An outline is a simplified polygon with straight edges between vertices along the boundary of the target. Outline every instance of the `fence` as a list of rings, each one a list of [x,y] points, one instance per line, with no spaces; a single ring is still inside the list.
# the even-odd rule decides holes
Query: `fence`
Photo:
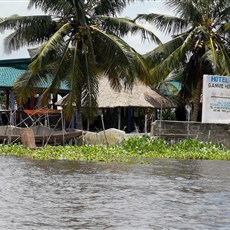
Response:
[[[183,139],[196,139],[200,141],[209,141],[215,143],[219,143],[223,144],[228,147],[230,147],[230,124],[217,124],[205,123],[186,121],[182,122],[180,121],[156,120],[156,121],[152,123],[151,130],[151,136],[153,136],[163,138],[167,140],[173,141],[177,141]]]

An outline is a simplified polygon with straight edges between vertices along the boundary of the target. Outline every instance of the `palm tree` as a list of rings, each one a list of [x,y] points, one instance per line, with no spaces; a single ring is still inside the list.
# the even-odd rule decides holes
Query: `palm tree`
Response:
[[[129,32],[134,33],[140,32],[144,38],[153,39],[155,42],[160,43],[159,39],[151,32],[138,25],[132,20],[125,18],[119,18],[115,17],[117,13],[121,12],[127,4],[134,0],[103,0],[99,1],[95,0],[45,0],[30,0],[29,7],[35,6],[40,8],[47,14],[40,16],[32,16],[22,17],[14,15],[0,23],[0,29],[13,29],[14,31],[5,39],[5,46],[8,51],[16,50],[25,45],[41,45],[32,51],[32,62],[29,66],[29,70],[17,80],[14,86],[17,98],[22,102],[27,100],[28,96],[33,96],[36,88],[40,82],[52,80],[50,86],[42,93],[42,103],[47,104],[50,93],[56,93],[62,82],[68,85],[70,92],[64,101],[64,110],[68,117],[73,111],[73,103],[75,103],[77,108],[78,128],[82,128],[81,115],[81,109],[83,104],[86,109],[88,118],[92,118],[97,105],[98,83],[98,77],[103,74],[107,76],[110,81],[112,88],[121,89],[121,81],[124,81],[131,86],[135,78],[140,78],[143,82],[148,83],[149,77],[148,69],[143,59],[137,52],[120,38]]]
[[[180,80],[182,84],[180,95],[183,99],[184,103],[192,102],[193,106],[192,119],[194,121],[198,120],[198,115],[201,111],[200,102],[200,98],[202,90],[202,84],[203,74],[211,74],[230,75],[230,28],[229,24],[230,18],[230,0],[188,0],[184,1],[178,0],[172,0],[164,3],[175,11],[175,16],[164,15],[155,13],[149,14],[141,14],[137,16],[136,20],[143,20],[153,24],[158,29],[167,33],[172,34],[172,40],[158,47],[145,55],[146,58],[151,67],[152,82],[157,86],[161,84],[171,72],[177,70],[178,72],[177,76]]]

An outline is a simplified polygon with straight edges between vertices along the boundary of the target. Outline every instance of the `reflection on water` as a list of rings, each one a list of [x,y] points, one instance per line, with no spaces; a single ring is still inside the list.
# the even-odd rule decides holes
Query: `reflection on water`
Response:
[[[226,229],[230,229],[230,178],[229,161],[198,161],[176,160],[153,160],[151,164],[143,165],[139,164],[83,163],[63,161],[35,161],[13,157],[0,157],[0,229],[35,229],[123,229]]]

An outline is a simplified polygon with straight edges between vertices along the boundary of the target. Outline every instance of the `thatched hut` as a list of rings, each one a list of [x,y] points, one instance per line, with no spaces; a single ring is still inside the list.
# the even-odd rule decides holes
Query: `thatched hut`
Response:
[[[101,108],[131,107],[152,108],[172,108],[176,107],[175,103],[170,100],[160,93],[146,85],[138,81],[136,81],[132,88],[126,87],[123,86],[121,90],[119,91],[113,90],[110,86],[110,85],[109,81],[105,78],[101,78],[99,81],[98,107]]]
[[[156,111],[156,109],[166,109],[175,108],[176,104],[172,101],[157,91],[146,85],[138,81],[136,81],[132,88],[127,87],[123,86],[121,90],[117,91],[111,88],[109,82],[106,77],[99,80],[99,85],[98,106],[103,112],[105,121],[107,120],[111,121],[111,113],[114,114],[117,119],[114,119],[113,127],[117,122],[117,129],[123,129],[125,125],[129,133],[134,130],[139,131],[146,131],[147,127],[147,120],[152,120],[153,111]]]
[[[98,116],[95,120],[94,124],[91,125],[91,129],[99,130],[103,128],[101,123],[104,122],[106,128],[113,128],[124,129],[128,132],[135,131],[147,131],[147,121],[152,120],[153,112],[157,109],[166,109],[175,108],[176,104],[162,94],[138,81],[136,81],[132,88],[127,87],[123,86],[121,90],[117,91],[111,88],[110,84],[107,78],[101,77],[99,80],[99,84],[98,105],[99,111]],[[60,106],[62,103],[62,99],[55,104]],[[103,115],[103,121],[102,118],[102,113]]]

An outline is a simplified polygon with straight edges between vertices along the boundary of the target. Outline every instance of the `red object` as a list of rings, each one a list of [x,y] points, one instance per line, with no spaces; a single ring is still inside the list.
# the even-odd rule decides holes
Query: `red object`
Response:
[[[35,110],[24,110],[25,113],[31,115],[39,114],[38,115],[48,114],[61,113],[62,111],[63,110],[51,109],[39,109]]]

